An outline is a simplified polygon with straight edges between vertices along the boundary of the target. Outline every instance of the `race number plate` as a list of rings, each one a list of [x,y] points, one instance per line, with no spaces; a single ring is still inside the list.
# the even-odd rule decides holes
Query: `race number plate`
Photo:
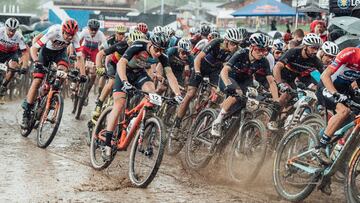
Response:
[[[150,103],[160,106],[162,105],[162,97],[159,95],[150,93],[149,96]]]

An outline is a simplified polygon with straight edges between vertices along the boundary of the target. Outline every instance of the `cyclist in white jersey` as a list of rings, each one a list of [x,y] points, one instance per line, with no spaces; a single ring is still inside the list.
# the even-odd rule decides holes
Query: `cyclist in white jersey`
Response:
[[[19,67],[19,60],[20,56],[19,53],[21,53],[21,61],[26,62],[28,58],[28,54],[27,47],[24,41],[23,36],[16,30],[19,26],[19,21],[14,18],[10,18],[5,21],[5,26],[0,28],[0,63],[7,63],[8,69],[4,80],[0,88],[0,96],[2,97],[6,94],[8,84],[14,76],[15,72]],[[23,64],[20,73],[25,73],[26,71],[25,66],[26,68],[26,63],[21,63]]]
[[[77,34],[78,29],[78,25],[76,21],[72,19],[70,19],[63,22],[62,25],[55,25],[51,26],[45,34],[40,33],[41,37],[31,48],[30,53],[32,58],[35,64],[35,68],[33,74],[34,79],[28,92],[27,97],[23,103],[22,108],[24,109],[23,120],[21,126],[24,130],[28,128],[28,123],[29,117],[36,95],[38,89],[47,71],[46,69],[54,62],[56,63],[59,70],[65,70],[66,72],[69,66],[68,59],[66,52],[67,47],[72,44],[74,47],[76,52],[77,58],[76,66],[80,69],[80,82],[86,82],[86,79],[84,65],[84,59],[80,50],[79,38]]]

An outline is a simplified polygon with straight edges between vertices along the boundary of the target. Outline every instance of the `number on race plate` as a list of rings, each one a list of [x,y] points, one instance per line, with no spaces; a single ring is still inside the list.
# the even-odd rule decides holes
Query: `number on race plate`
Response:
[[[67,75],[66,72],[62,71],[63,70],[58,70],[56,73],[57,77],[62,78],[66,78]]]
[[[0,63],[0,71],[2,71],[6,72],[7,71],[7,67],[6,64]]]
[[[150,93],[149,95],[149,99],[151,103],[156,105],[161,106],[162,104],[162,97],[159,95]]]

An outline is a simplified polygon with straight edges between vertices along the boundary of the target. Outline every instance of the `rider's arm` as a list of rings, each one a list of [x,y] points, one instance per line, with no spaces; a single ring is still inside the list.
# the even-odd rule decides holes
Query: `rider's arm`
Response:
[[[42,33],[40,33],[34,37],[32,41],[32,43],[33,45],[45,35]]]
[[[126,58],[122,57],[117,64],[117,72],[119,76],[121,81],[128,81],[128,79],[126,75],[126,68],[128,61]]]
[[[273,70],[274,80],[275,78],[276,83],[281,83],[282,81],[281,75],[281,71],[284,67],[284,66],[283,62],[280,61],[276,63]]]
[[[200,69],[201,65],[201,61],[206,55],[206,53],[202,51],[195,57],[194,63],[194,67],[195,73],[201,73]]]
[[[226,87],[227,86],[232,84],[230,80],[228,74],[229,76],[229,70],[230,72],[231,68],[229,65],[225,65],[222,69],[220,73],[220,76],[223,81]]]
[[[336,72],[334,70],[334,69],[328,66],[325,70],[321,75],[321,80],[325,87],[330,93],[334,93],[337,92],[337,91],[331,79],[331,75]]]
[[[102,63],[103,58],[105,55],[105,54],[104,50],[102,50],[98,52],[96,56],[96,68],[102,68],[103,64]]]
[[[177,96],[181,95],[181,93],[177,79],[174,74],[171,68],[171,67],[167,66],[169,67],[165,67],[164,70],[166,76],[168,80],[169,84],[170,87],[175,94]]]
[[[269,90],[272,95],[273,100],[274,99],[278,99],[279,98],[277,86],[274,78],[272,75],[268,75],[267,77],[266,75],[266,78],[268,82],[269,86]]]

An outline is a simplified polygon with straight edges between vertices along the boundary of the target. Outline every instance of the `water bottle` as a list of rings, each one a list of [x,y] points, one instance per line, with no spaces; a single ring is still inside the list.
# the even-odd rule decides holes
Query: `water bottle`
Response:
[[[345,143],[345,142],[344,138],[341,138],[337,143],[332,152],[330,157],[332,161],[335,161],[339,155],[339,154],[343,147]]]
[[[128,126],[127,127],[126,132],[127,130],[127,134],[129,134],[130,130],[131,130],[132,126],[136,119],[136,117],[135,117],[131,119]]]

